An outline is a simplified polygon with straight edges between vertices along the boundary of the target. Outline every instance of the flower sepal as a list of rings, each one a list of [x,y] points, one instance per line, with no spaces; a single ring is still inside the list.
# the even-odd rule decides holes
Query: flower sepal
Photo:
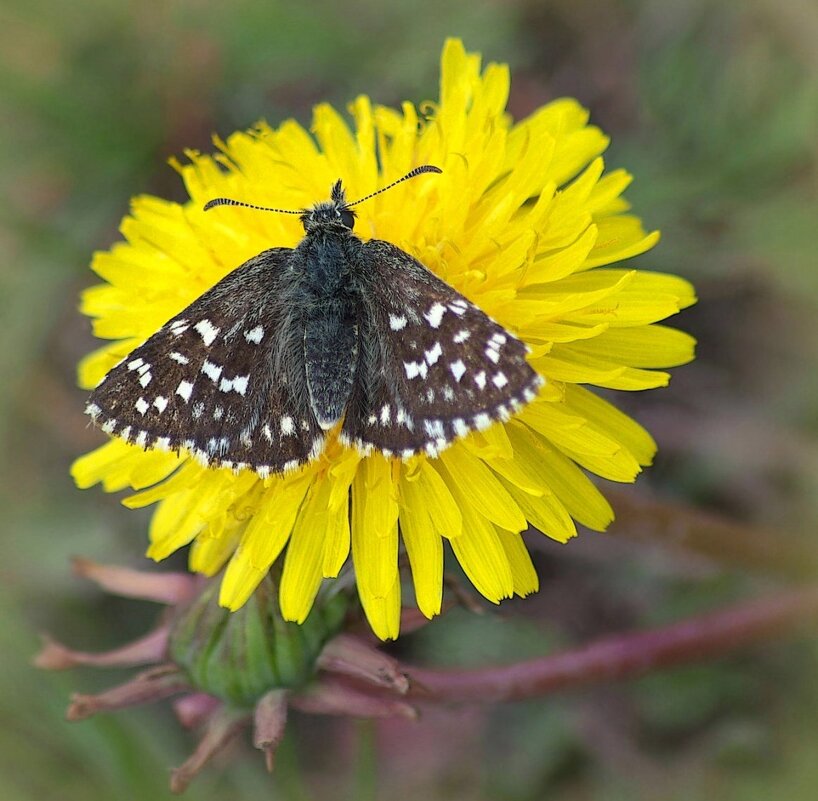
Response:
[[[268,770],[272,770],[277,747],[283,738],[290,708],[313,714],[361,717],[415,717],[414,708],[404,700],[410,686],[397,661],[351,631],[361,629],[360,608],[352,603],[351,583],[340,581],[323,587],[307,620],[301,624],[285,622],[279,612],[275,575],[268,575],[242,609],[232,613],[218,604],[218,581],[171,573],[148,573],[76,560],[75,571],[115,594],[160,602],[168,606],[155,629],[135,641],[103,654],[74,650],[47,635],[33,663],[42,669],[63,670],[80,666],[145,668],[130,680],[95,695],[73,694],[67,713],[68,720],[79,721],[100,713],[172,698],[174,711],[184,727],[201,730],[200,741],[189,758],[171,773],[170,787],[180,793],[209,760],[245,728],[252,728],[254,746],[264,754]]]

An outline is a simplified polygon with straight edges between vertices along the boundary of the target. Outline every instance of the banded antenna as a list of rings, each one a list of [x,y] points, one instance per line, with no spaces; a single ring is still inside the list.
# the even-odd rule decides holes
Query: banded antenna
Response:
[[[433,165],[422,165],[415,168],[401,178],[382,188],[357,200],[345,204],[346,209],[347,208],[362,202],[382,193],[403,182],[424,173],[442,173],[443,170]]]
[[[220,197],[208,201],[204,207],[204,211],[220,206],[237,206],[257,210],[288,214],[300,215],[305,213],[306,209],[296,210],[290,210],[256,205],[228,198]],[[345,204],[344,208],[349,208],[382,193],[403,182],[424,173],[442,173],[441,169],[433,165],[422,165],[415,168],[401,178],[382,188],[370,194],[349,203]]]

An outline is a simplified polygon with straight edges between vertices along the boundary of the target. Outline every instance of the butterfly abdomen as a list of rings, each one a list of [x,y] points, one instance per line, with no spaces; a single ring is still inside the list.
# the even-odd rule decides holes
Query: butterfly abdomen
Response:
[[[304,351],[307,383],[312,409],[321,427],[326,430],[333,427],[345,411],[353,385],[358,349],[358,327],[354,308],[342,300],[336,299],[325,305],[318,313],[307,318],[304,339]]]

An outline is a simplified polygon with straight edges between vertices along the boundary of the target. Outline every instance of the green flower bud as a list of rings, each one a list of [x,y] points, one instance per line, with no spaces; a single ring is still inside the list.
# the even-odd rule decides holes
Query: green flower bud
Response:
[[[325,643],[340,631],[349,602],[346,593],[323,589],[319,594],[309,617],[301,625],[284,621],[280,614],[275,579],[269,574],[242,608],[234,612],[218,605],[218,582],[212,582],[184,609],[179,611],[171,633],[169,645],[171,660],[185,671],[190,682],[195,688],[239,707],[251,707],[269,691],[280,688],[293,689],[304,686],[315,673],[317,659]]]

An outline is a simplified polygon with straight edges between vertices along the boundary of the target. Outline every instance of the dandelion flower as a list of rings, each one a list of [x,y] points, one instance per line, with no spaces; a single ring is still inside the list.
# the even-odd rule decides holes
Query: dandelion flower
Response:
[[[429,618],[441,610],[444,539],[477,590],[492,602],[535,591],[539,584],[521,534],[530,525],[561,543],[576,535],[576,523],[601,531],[612,521],[612,509],[586,473],[630,483],[655,454],[655,442],[642,427],[586,387],[641,391],[668,384],[665,370],[693,358],[693,338],[657,323],[694,302],[692,286],[676,277],[611,265],[649,250],[659,233],[646,233],[622,196],[631,179],[623,169],[605,173],[601,154],[609,142],[575,100],[557,99],[515,124],[504,111],[510,83],[507,66],[490,64],[482,71],[479,55],[467,53],[459,40],[448,40],[443,48],[439,102],[425,105],[423,115],[409,102],[398,110],[374,105],[363,95],[351,103],[352,126],[330,105],[316,106],[310,134],[293,120],[216,140],[218,155],[187,154],[187,163],[175,163],[191,198],[183,205],[145,196],[136,199],[121,228],[126,241],[95,257],[92,268],[105,282],[84,292],[82,310],[94,319],[94,334],[112,342],[84,359],[79,368],[80,385],[91,389],[126,355],[241,263],[272,246],[294,247],[304,235],[296,218],[236,208],[228,215],[204,214],[203,204],[219,195],[287,209],[305,208],[326,197],[330,186],[341,177],[351,197],[364,197],[423,163],[442,167],[442,176],[405,183],[357,207],[356,235],[388,241],[409,253],[530,347],[529,363],[545,382],[540,392],[518,415],[457,440],[437,457],[418,455],[405,461],[376,451],[365,456],[330,433],[318,458],[295,471],[268,476],[203,466],[187,453],[149,450],[116,438],[76,461],[72,473],[81,488],[101,482],[105,491],[138,490],[123,502],[130,508],[154,505],[148,554],[157,561],[190,544],[190,569],[211,576],[223,570],[219,602],[233,610],[242,606],[278,559],[284,560],[278,598],[284,619],[304,622],[323,579],[336,578],[351,554],[361,604],[375,633],[383,639],[398,636],[401,595],[398,555],[402,546],[408,556],[417,606]]]

